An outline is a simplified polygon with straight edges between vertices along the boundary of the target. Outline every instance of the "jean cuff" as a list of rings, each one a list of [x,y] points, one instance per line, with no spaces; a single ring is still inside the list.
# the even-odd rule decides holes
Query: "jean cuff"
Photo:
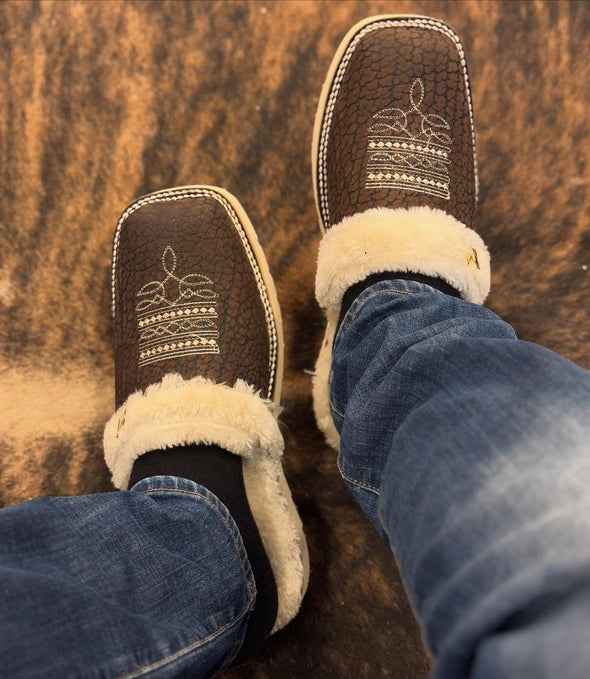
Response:
[[[254,580],[250,564],[241,534],[236,523],[225,504],[212,492],[197,482],[185,478],[168,475],[157,475],[140,480],[130,488],[129,492],[137,492],[152,495],[172,492],[187,496],[193,500],[204,501],[213,507],[227,526],[236,544],[249,584],[255,588]]]

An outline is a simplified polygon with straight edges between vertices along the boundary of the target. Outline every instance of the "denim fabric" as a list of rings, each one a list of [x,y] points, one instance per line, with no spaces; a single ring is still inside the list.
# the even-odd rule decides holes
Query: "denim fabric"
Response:
[[[511,328],[489,310],[443,294],[425,285],[401,280],[380,282],[362,292],[345,316],[334,343],[330,393],[333,418],[341,436],[339,466],[351,490],[377,530],[389,540],[427,642],[437,660],[432,675],[438,679],[521,679],[534,678],[587,679],[590,675],[590,377],[586,371],[545,348],[518,340]]]
[[[240,648],[255,595],[255,585],[239,531],[224,505],[200,484],[174,477],[160,476],[140,481],[130,492],[118,492],[81,497],[42,498],[4,509],[0,514],[0,674],[6,678],[133,677],[210,677],[229,664]]]

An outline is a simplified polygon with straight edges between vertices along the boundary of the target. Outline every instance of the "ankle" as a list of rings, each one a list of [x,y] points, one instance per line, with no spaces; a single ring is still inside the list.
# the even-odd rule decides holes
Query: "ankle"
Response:
[[[153,476],[172,475],[192,480],[211,491],[226,507],[234,520],[241,535],[254,577],[257,591],[255,606],[251,613],[245,638],[235,662],[240,662],[257,651],[270,634],[277,617],[278,597],[276,584],[271,566],[259,532],[248,502],[243,477],[242,458],[216,445],[191,444],[160,450],[151,451],[140,456],[133,465],[129,487],[143,479]]]

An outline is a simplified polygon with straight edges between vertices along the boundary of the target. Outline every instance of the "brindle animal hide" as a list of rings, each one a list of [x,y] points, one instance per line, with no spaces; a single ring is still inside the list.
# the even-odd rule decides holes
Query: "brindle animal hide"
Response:
[[[267,2],[4,2],[0,7],[0,355],[0,500],[4,506],[45,494],[81,494],[113,490],[102,457],[102,429],[113,408],[113,362],[109,289],[112,233],[119,214],[134,197],[168,186],[201,183],[224,186],[238,197],[256,226],[277,283],[286,332],[285,412],[286,470],[309,537],[312,571],[309,591],[297,620],[269,641],[263,653],[226,673],[229,678],[372,677],[425,678],[430,664],[391,555],[361,513],[338,475],[335,459],[315,427],[310,400],[310,375],[322,336],[322,317],[313,297],[314,260],[319,238],[312,188],[309,153],[316,102],[334,50],[350,26],[367,15],[382,13],[429,14],[451,23],[462,37],[469,59],[477,127],[481,188],[478,226],[492,253],[493,291],[488,304],[514,325],[521,338],[542,343],[589,368],[590,233],[588,223],[588,124],[590,68],[590,4],[582,2]]]

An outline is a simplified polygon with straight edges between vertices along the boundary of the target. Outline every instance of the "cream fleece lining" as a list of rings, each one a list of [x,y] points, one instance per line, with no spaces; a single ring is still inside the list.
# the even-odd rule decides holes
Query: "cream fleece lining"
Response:
[[[296,615],[307,586],[309,567],[306,543],[301,523],[283,474],[281,462],[283,443],[277,420],[279,408],[271,402],[263,399],[244,381],[238,379],[233,388],[199,377],[187,380],[176,374],[168,374],[158,383],[131,395],[110,419],[105,428],[104,439],[105,458],[117,488],[126,490],[134,461],[145,452],[186,444],[202,443],[215,444],[243,458],[244,480],[249,503],[274,573],[278,592],[278,612],[273,632],[283,627]]]
[[[345,218],[325,233],[319,248],[316,281],[316,297],[327,316],[326,334],[316,365],[313,383],[313,402],[317,422],[331,447],[338,448],[339,438],[330,414],[328,384],[332,358],[332,347],[343,296],[347,289],[376,272],[412,272],[442,279],[459,292],[462,298],[475,303],[482,304],[490,290],[490,258],[487,248],[478,234],[445,212],[425,206],[402,209],[375,208]]]

